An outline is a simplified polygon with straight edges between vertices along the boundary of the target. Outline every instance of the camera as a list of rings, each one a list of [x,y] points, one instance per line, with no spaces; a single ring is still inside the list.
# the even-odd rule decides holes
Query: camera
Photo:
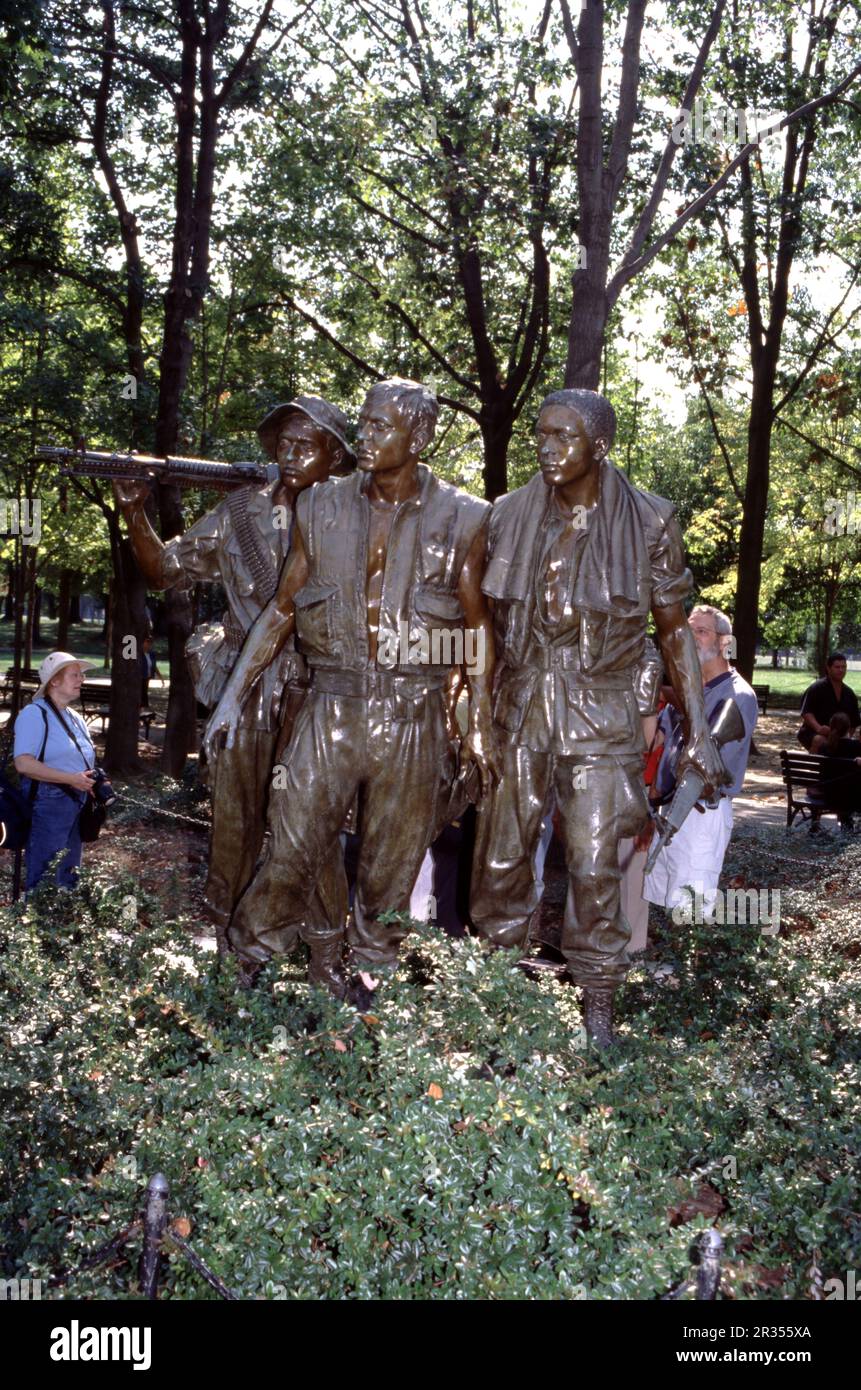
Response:
[[[93,770],[95,774],[92,786],[93,793],[95,800],[106,807],[111,806],[118,798],[103,768],[97,765]]]

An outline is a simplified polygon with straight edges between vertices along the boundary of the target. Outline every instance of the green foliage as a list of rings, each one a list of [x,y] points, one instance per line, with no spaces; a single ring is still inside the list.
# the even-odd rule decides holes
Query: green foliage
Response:
[[[793,905],[792,936],[770,939],[749,928],[674,929],[658,946],[670,983],[636,968],[621,1001],[621,1046],[606,1065],[583,1050],[576,991],[523,977],[506,951],[487,957],[476,941],[450,942],[428,928],[417,932],[395,977],[380,989],[374,1015],[361,1015],[308,989],[297,960],[270,965],[254,993],[237,993],[232,962],[220,967],[192,942],[187,920],[164,921],[134,887],[90,879],[79,897],[59,903],[54,890],[4,916],[0,930],[0,971],[5,999],[0,1095],[5,1119],[1,1216],[4,1270],[46,1279],[80,1263],[138,1210],[145,1178],[162,1169],[171,1183],[171,1213],[190,1219],[194,1248],[244,1298],[655,1298],[688,1276],[691,1239],[712,1217],[682,1204],[708,1188],[719,1205],[729,1261],[726,1286],[738,1296],[775,1296],[760,1270],[781,1268],[783,1297],[805,1297],[811,1264],[830,1275],[858,1265],[860,1231],[850,1165],[860,1119],[857,932],[837,916],[813,938],[816,902],[801,895]],[[64,1297],[135,1297],[134,1264],[71,1274]],[[212,1297],[184,1260],[172,1255],[164,1286],[173,1298]]]

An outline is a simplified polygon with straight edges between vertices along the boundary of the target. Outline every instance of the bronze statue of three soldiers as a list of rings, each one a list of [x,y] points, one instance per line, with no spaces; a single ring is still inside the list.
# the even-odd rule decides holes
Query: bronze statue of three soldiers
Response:
[[[213,775],[213,826],[208,896],[220,938],[236,954],[248,982],[268,959],[308,942],[311,981],[346,996],[345,945],[361,980],[393,968],[406,928],[382,917],[406,912],[423,857],[445,820],[457,771],[447,694],[462,670],[469,699],[469,727],[460,747],[461,779],[471,769],[480,788],[471,898],[471,920],[492,948],[523,950],[538,895],[534,865],[543,816],[555,796],[570,878],[561,945],[571,978],[583,989],[587,1033],[599,1048],[612,1043],[612,1000],[627,971],[629,930],[620,908],[619,840],[638,833],[648,815],[642,773],[641,716],[653,708],[642,678],[650,613],[689,727],[687,755],[711,787],[725,778],[704,714],[699,665],[682,604],[693,586],[671,504],[633,486],[609,460],[616,420],[608,400],[586,389],[554,391],[542,404],[538,422],[538,475],[491,505],[438,479],[419,459],[435,432],[438,407],[432,391],[417,383],[393,378],[371,387],[359,416],[354,471],[337,478],[350,454],[344,416],[325,402],[306,396],[276,409],[260,426],[261,440],[280,466],[279,481],[239,502],[234,494],[178,540],[162,546],[144,519],[142,490],[118,489],[137,556],[154,586],[220,576],[229,596],[223,635],[194,634],[193,660],[212,642],[218,677],[197,683],[201,700],[216,707],[205,734]],[[361,842],[354,903],[349,926],[339,833],[357,805]],[[276,533],[272,509],[287,504],[292,525]],[[466,635],[481,659],[464,662]]]

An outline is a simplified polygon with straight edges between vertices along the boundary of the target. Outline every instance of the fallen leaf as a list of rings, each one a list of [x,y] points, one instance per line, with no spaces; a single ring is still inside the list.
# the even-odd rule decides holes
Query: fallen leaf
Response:
[[[196,1164],[198,1168],[203,1169],[209,1166],[209,1160],[202,1156],[198,1156],[196,1160]]]
[[[380,1020],[376,1015],[370,1014],[364,1014],[359,1016],[366,1025],[371,1026],[379,1025]]]
[[[101,1070],[95,1069],[87,1074],[88,1079],[95,1081],[101,1079],[104,1073]]]
[[[720,1215],[727,1205],[723,1196],[707,1183],[703,1181],[694,1196],[686,1197],[676,1206],[669,1208],[668,1220],[671,1227],[685,1224],[699,1214],[713,1219]]]
[[[335,1039],[333,1043],[334,1050],[335,1050],[341,1053],[346,1053],[348,1049],[346,1045],[339,1039]]]
[[[433,1099],[438,1100],[443,1098],[443,1089],[436,1083],[431,1083],[428,1088],[427,1094]]]
[[[184,1217],[175,1219],[172,1223],[172,1231],[182,1239],[187,1239],[191,1232],[192,1228],[191,1221]]]

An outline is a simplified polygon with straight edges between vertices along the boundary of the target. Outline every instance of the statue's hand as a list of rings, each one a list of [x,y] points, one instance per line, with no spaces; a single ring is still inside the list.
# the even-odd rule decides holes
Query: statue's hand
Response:
[[[223,746],[230,750],[234,745],[235,738],[241,719],[242,709],[236,697],[225,691],[207,725],[204,737],[204,746],[208,763],[213,764],[221,743],[221,733],[225,734]]]
[[[122,511],[131,510],[141,507],[145,504],[151,490],[150,483],[126,479],[113,479],[112,484],[115,500]]]
[[[685,750],[678,772],[679,777],[686,766],[692,765],[704,779],[705,783],[703,794],[707,800],[712,798],[719,787],[728,783],[731,779],[723,764],[718,747],[707,730],[691,738]]]
[[[501,765],[495,731],[490,718],[474,721],[461,746],[461,765],[465,766],[472,761],[478,768],[482,798],[486,797],[492,788],[499,782],[501,775]]]

